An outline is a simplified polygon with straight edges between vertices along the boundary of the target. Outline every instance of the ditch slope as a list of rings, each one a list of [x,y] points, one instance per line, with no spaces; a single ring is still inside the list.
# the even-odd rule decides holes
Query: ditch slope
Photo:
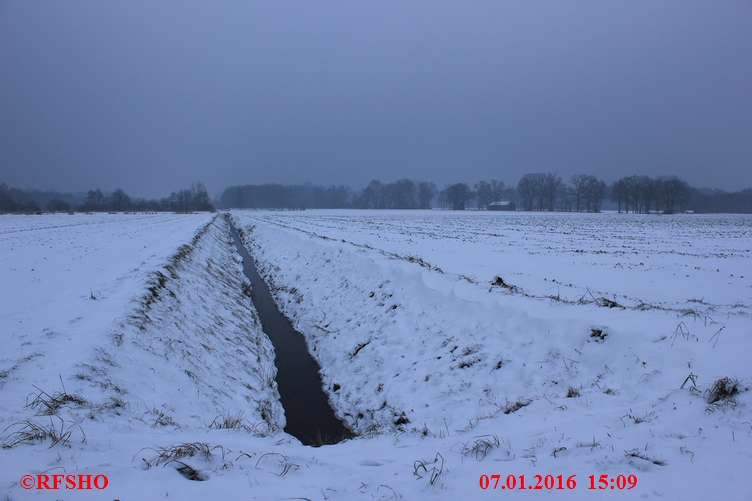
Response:
[[[285,410],[286,424],[285,431],[299,439],[306,445],[321,445],[329,443],[336,443],[353,435],[335,415],[322,388],[319,365],[310,355],[305,339],[301,334],[295,331],[290,321],[278,309],[267,286],[256,270],[253,260],[243,245],[235,228],[231,227],[234,242],[242,259],[245,275],[251,281],[252,289],[251,296],[265,333],[273,343],[275,350],[275,364],[277,368],[277,382],[281,403]]]

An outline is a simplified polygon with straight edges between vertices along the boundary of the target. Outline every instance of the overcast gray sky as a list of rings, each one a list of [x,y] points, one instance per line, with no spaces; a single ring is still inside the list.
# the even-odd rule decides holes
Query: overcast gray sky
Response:
[[[631,174],[677,175],[695,186],[736,190],[752,186],[752,2],[748,1],[387,1],[72,1],[0,0],[0,180],[12,186],[73,191],[122,188],[134,196],[160,197],[202,179],[213,195],[232,184],[285,183],[347,184],[358,190],[374,177],[386,183],[404,177],[442,184],[496,178],[513,185],[527,172],[558,172],[566,182],[574,173],[594,174],[609,182]]]

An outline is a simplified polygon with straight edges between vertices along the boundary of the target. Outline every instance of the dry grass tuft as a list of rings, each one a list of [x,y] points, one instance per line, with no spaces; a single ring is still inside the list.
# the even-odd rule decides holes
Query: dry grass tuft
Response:
[[[250,433],[252,428],[248,425],[243,412],[242,411],[235,414],[229,413],[229,412],[223,415],[217,416],[209,426],[210,429],[233,429],[245,431]]]
[[[7,427],[4,431],[16,426],[21,427],[17,431],[13,432],[6,441],[0,446],[4,449],[11,449],[21,445],[32,444],[50,439],[51,441],[50,447],[57,445],[68,445],[72,434],[71,427],[66,428],[65,423],[62,418],[56,416],[60,421],[59,430],[55,425],[51,416],[49,425],[44,425],[28,421],[13,424]]]
[[[154,428],[161,426],[171,426],[180,427],[178,423],[174,421],[172,417],[156,407],[155,406],[152,410],[147,412],[147,414],[151,413],[155,416],[151,421]]]
[[[594,341],[599,343],[604,341],[608,334],[606,328],[596,327],[590,327],[590,336]]]
[[[88,405],[89,403],[85,398],[77,394],[69,394],[64,391],[54,393],[52,396],[35,386],[34,386],[39,392],[31,402],[27,403],[26,407],[37,410],[38,415],[51,416],[56,415],[61,407],[68,404],[72,404],[80,406]]]
[[[659,466],[664,466],[669,463],[665,462],[667,461],[652,458],[647,455],[647,445],[644,451],[639,450],[641,449],[636,448],[630,451],[624,451],[625,457],[632,458],[637,458],[642,460],[647,461]]]
[[[500,441],[497,435],[484,435],[476,437],[472,440],[463,444],[460,453],[464,456],[471,456],[479,461],[485,458],[491,449],[500,447]]]
[[[429,484],[433,486],[443,472],[444,460],[443,456],[438,451],[432,462],[417,460],[414,463],[414,475],[420,478],[422,478],[427,475],[429,476]]]
[[[592,441],[588,443],[580,441],[576,442],[575,446],[579,448],[589,448],[592,452],[596,447],[598,448],[602,448],[601,443],[596,440],[594,436],[593,435]]]
[[[190,458],[198,456],[207,461],[213,458],[215,450],[219,449],[223,459],[225,455],[225,450],[221,445],[212,446],[202,442],[195,442],[191,443],[182,443],[165,447],[161,447],[157,449],[145,448],[140,451],[149,449],[157,453],[149,459],[142,458],[148,468],[164,464],[184,458]]]
[[[731,404],[735,403],[735,396],[742,391],[741,384],[738,379],[734,378],[723,377],[723,378],[717,380],[706,392],[707,400],[708,404],[713,404],[720,405],[728,403]]]
[[[506,290],[510,293],[516,293],[520,292],[520,288],[514,285],[506,283],[503,278],[497,275],[491,282],[491,291],[495,287],[499,287]]]
[[[511,402],[507,400],[505,404],[501,406],[501,410],[504,414],[508,414],[513,413],[522,408],[530,404],[532,400],[523,399],[525,400],[519,400],[515,402]]]
[[[567,392],[565,396],[567,398],[572,398],[579,397],[581,394],[580,390],[571,386],[569,386]]]

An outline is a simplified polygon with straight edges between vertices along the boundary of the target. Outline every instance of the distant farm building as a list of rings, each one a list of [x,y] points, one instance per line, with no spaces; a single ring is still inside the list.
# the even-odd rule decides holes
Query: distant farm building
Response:
[[[511,201],[496,201],[498,202],[493,202],[488,205],[488,210],[495,211],[515,211],[516,207],[515,202]]]

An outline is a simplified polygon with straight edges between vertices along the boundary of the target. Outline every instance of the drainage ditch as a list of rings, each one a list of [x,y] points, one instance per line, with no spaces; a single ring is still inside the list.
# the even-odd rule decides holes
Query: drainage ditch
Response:
[[[289,319],[280,312],[273,300],[269,288],[257,271],[253,260],[245,247],[242,243],[234,226],[230,223],[231,233],[236,246],[243,260],[244,272],[252,284],[252,301],[259,315],[263,330],[272,342],[275,350],[276,379],[281,403],[284,409],[287,423],[283,431],[298,438],[303,444],[316,446],[337,443],[354,435],[335,415],[322,388],[320,367],[310,354],[304,336],[294,329]]]

